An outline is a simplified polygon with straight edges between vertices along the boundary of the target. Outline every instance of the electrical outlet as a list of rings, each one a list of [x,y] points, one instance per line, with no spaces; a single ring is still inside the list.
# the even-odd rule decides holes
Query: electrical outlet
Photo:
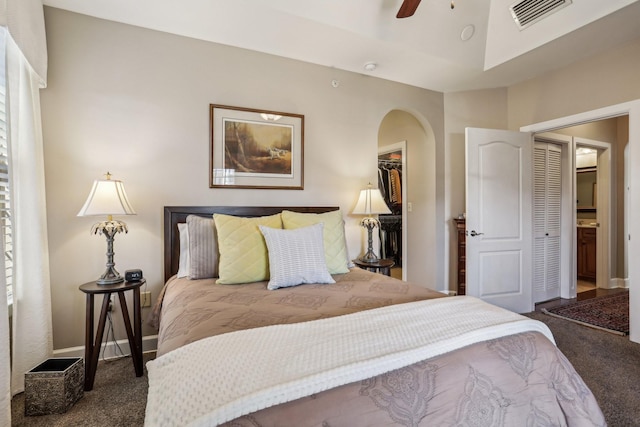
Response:
[[[147,307],[151,307],[151,291],[145,291],[140,293],[141,297],[141,307],[143,308]]]
[[[109,301],[108,311],[111,312],[115,311],[115,298],[112,294]]]

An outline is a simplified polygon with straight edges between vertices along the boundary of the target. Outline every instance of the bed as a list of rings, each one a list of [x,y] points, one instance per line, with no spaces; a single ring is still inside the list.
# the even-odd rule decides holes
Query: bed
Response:
[[[449,297],[428,288],[352,267],[345,253],[343,216],[336,207],[165,207],[165,285],[154,309],[153,321],[159,329],[157,358],[148,363],[149,391],[145,420],[146,426],[396,426],[488,426],[539,425],[602,426],[606,424],[596,400],[575,370],[556,346],[546,325],[467,296]],[[256,281],[241,277],[233,284],[230,263],[244,275],[256,264],[248,254],[257,243],[243,246],[244,235],[236,236],[247,225],[263,233],[247,232],[252,238],[263,238],[270,277]],[[300,253],[305,253],[301,262],[321,265],[319,273],[297,272]],[[198,227],[213,233],[214,249],[199,236]],[[216,257],[208,272],[202,277],[201,266]],[[283,228],[255,225],[257,221],[274,225],[278,219]],[[184,263],[188,252],[190,271],[184,278]],[[188,228],[189,243],[184,240],[185,223]],[[306,253],[315,253],[316,260],[307,259]],[[303,249],[289,250],[295,245],[306,245]]]

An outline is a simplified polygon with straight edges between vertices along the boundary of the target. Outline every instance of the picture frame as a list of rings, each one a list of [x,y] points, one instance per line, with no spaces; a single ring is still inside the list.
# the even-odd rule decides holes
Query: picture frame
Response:
[[[303,190],[304,186],[304,115],[214,104],[210,104],[210,163],[209,174],[210,188],[263,189]]]

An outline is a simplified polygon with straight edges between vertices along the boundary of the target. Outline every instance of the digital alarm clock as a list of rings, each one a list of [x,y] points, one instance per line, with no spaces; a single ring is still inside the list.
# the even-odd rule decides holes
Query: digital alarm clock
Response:
[[[128,282],[135,282],[140,281],[143,277],[142,270],[138,269],[131,269],[133,270],[129,270],[125,271],[125,280]]]

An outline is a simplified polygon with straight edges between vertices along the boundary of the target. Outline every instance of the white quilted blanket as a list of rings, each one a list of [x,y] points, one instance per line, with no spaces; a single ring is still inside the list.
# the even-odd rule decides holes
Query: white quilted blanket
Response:
[[[220,335],[198,341],[168,353],[148,363],[149,389],[145,426],[213,426],[255,411],[377,375],[481,341],[526,331],[540,331],[553,342],[552,334],[544,324],[467,296],[430,300],[391,306],[315,321],[258,328]]]

